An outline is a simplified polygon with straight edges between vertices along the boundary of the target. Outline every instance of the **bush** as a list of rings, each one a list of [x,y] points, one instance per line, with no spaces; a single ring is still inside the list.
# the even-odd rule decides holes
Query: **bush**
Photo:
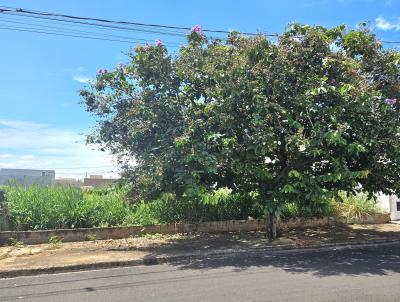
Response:
[[[234,194],[228,189],[222,188],[209,193],[204,193],[191,199],[185,198],[177,199],[174,194],[168,193],[163,194],[157,199],[147,203],[142,202],[132,205],[133,211],[129,214],[125,220],[125,224],[137,224],[142,225],[158,223],[167,223],[187,221],[187,222],[212,221],[238,219],[247,219],[249,215],[254,218],[263,218],[264,209],[260,204],[256,196],[249,194],[245,196]]]
[[[132,209],[125,218],[123,222],[124,225],[149,225],[156,224],[160,223],[160,222],[157,217],[153,208],[152,209],[152,204],[142,202],[135,204],[132,208]]]
[[[365,194],[351,195],[347,196],[346,194],[342,193],[340,195],[342,202],[337,204],[337,208],[339,215],[346,217],[348,221],[352,221],[360,218],[364,216],[367,216],[383,212],[377,205],[375,201],[371,199]]]
[[[332,201],[311,204],[293,203],[287,203],[282,207],[281,212],[281,218],[285,219],[296,218],[306,218],[317,217],[332,216],[336,216],[338,211],[337,210],[337,206],[335,200],[330,200]]]

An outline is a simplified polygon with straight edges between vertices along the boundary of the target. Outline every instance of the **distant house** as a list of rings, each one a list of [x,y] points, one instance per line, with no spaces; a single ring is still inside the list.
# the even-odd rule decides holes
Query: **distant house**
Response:
[[[84,187],[96,187],[105,186],[117,183],[120,180],[118,179],[114,179],[110,178],[110,179],[103,178],[103,176],[101,175],[90,175],[89,178],[84,178]]]
[[[400,198],[394,195],[379,195],[378,198],[378,203],[380,207],[391,215],[391,220],[400,220]]]
[[[0,185],[28,185],[26,186],[33,185],[53,185],[55,182],[55,170],[44,170],[22,169],[0,169]]]
[[[83,185],[83,181],[79,179],[74,178],[70,178],[60,177],[55,179],[55,184],[60,186],[73,187],[82,187]]]

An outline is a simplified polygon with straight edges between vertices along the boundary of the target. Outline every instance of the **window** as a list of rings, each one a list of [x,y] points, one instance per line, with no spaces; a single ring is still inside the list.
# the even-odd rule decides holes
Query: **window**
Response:
[[[400,211],[400,201],[397,201],[396,206],[397,204],[397,211]]]
[[[42,172],[42,177],[46,176],[46,172]]]

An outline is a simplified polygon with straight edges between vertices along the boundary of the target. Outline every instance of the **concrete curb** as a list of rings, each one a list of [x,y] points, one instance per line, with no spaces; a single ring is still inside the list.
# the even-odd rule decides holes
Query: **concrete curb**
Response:
[[[51,274],[92,270],[105,269],[121,267],[128,267],[142,265],[152,265],[177,262],[177,261],[196,260],[212,257],[224,257],[237,255],[243,253],[255,255],[268,253],[268,255],[273,255],[289,253],[303,253],[313,251],[317,252],[321,251],[354,249],[366,247],[387,246],[396,244],[400,244],[400,239],[378,239],[376,240],[367,240],[350,242],[336,243],[326,243],[301,247],[290,245],[279,245],[271,247],[259,247],[243,249],[237,249],[219,250],[207,252],[201,252],[169,256],[156,256],[147,258],[122,261],[113,261],[72,265],[50,267],[4,271],[0,271],[0,279],[7,278],[12,278],[24,276],[31,276],[45,274]]]
[[[48,243],[51,237],[56,236],[64,242],[72,242],[85,241],[90,237],[94,237],[98,240],[118,239],[127,238],[131,236],[159,233],[160,234],[167,234],[190,233],[196,232],[201,233],[219,233],[256,231],[265,230],[266,222],[262,219],[256,220],[237,220],[215,221],[192,223],[174,223],[143,226],[136,226],[114,227],[100,228],[98,227],[92,228],[61,229],[49,230],[25,231],[0,231],[0,244],[7,244],[11,239],[22,242],[26,245]],[[323,226],[345,225],[349,223],[344,217],[323,217],[321,218],[294,218],[280,221],[280,229],[284,230],[300,228],[318,227]],[[390,222],[390,214],[377,214],[370,216],[365,216],[351,222],[353,224],[381,224]]]

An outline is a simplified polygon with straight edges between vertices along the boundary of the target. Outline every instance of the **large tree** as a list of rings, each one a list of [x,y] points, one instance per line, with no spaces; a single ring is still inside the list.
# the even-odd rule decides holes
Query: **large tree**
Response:
[[[255,192],[267,205],[270,237],[276,237],[276,221],[281,206],[286,202],[299,202],[310,204],[326,202],[340,190],[353,194],[362,191],[369,193],[400,193],[400,103],[400,56],[398,51],[384,49],[374,35],[364,26],[349,31],[342,26],[331,29],[294,24],[284,33],[272,41],[263,35],[248,37],[232,31],[226,41],[218,40],[208,41],[200,27],[194,27],[188,38],[188,45],[172,56],[160,41],[154,46],[138,46],[131,52],[129,64],[117,68],[111,72],[100,72],[92,86],[81,92],[88,111],[98,116],[98,129],[89,138],[89,142],[100,144],[126,163],[134,159],[135,165],[125,165],[126,174],[132,180],[135,194],[141,198],[149,198],[163,192],[171,192],[190,198],[200,191],[218,187],[228,187],[241,193]]]

